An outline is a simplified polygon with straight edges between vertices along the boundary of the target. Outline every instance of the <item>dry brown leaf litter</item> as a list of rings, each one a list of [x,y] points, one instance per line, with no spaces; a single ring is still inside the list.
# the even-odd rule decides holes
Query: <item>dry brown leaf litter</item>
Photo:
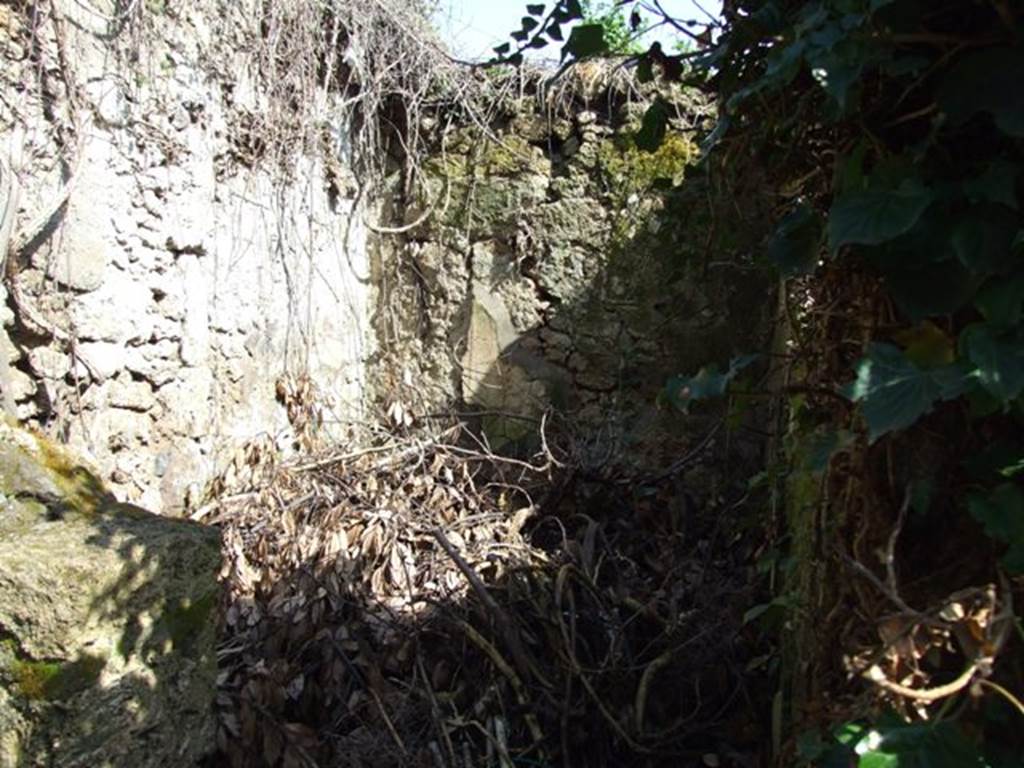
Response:
[[[738,619],[749,596],[740,593],[750,576],[735,562],[712,555],[713,544],[693,531],[653,528],[621,506],[629,477],[577,483],[568,468],[557,468],[549,452],[536,463],[503,459],[479,447],[456,425],[431,440],[389,435],[380,446],[344,453],[340,451],[278,463],[269,444],[249,446],[223,484],[220,504],[202,512],[224,532],[226,601],[218,696],[220,763],[236,766],[500,766],[697,765],[720,740],[743,741],[733,712],[746,695],[736,657]],[[644,488],[648,506],[666,489]]]

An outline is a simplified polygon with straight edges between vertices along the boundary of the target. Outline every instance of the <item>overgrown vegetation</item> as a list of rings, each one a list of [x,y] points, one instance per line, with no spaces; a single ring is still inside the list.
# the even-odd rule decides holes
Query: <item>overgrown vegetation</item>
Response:
[[[297,460],[278,465],[272,445],[254,445],[238,458],[233,489],[248,491],[224,498],[211,513],[225,535],[228,640],[221,651],[220,765],[501,765],[678,765],[681,759],[715,754],[721,730],[759,729],[757,724],[722,716],[746,689],[741,670],[754,649],[738,636],[739,606],[748,602],[744,547],[737,542],[731,555],[721,558],[712,542],[737,520],[739,505],[720,508],[717,517],[660,519],[661,501],[671,496],[674,477],[618,473],[602,483],[563,468],[575,461],[569,443],[553,442],[533,463],[497,456],[460,424],[448,424],[432,438],[378,431],[374,445],[355,452],[324,447]],[[635,527],[620,514],[628,506],[648,519]],[[705,439],[688,460],[701,461],[709,450]],[[749,746],[749,733],[732,739],[731,749]],[[664,526],[655,540],[649,538],[652,524]],[[693,545],[682,556],[684,538]]]
[[[668,56],[659,45],[636,59],[641,77],[685,82],[716,93],[722,106],[718,127],[705,141],[705,165],[721,211],[754,193],[770,198],[777,226],[763,235],[759,258],[774,265],[780,277],[780,331],[766,380],[782,406],[777,458],[765,475],[783,501],[765,523],[776,535],[770,558],[776,597],[752,615],[785,617],[777,628],[785,664],[773,713],[779,764],[890,766],[1019,766],[1024,755],[1011,721],[1021,717],[1020,621],[1012,606],[1020,599],[1024,524],[1022,420],[1024,416],[1024,234],[1020,178],[1024,165],[1024,102],[1018,88],[1024,69],[1020,9],[1013,3],[922,3],[915,0],[740,1],[726,4],[724,16],[700,51]],[[684,404],[730,392],[731,375],[710,370],[668,384],[669,396],[685,396]],[[611,50],[599,25],[574,28],[562,56],[582,58]],[[658,144],[671,129],[657,104],[650,110],[640,145]],[[551,14],[578,11],[573,2],[561,2]]]
[[[737,501],[695,517],[669,476],[559,474],[573,450],[546,445],[543,465],[498,457],[459,430],[428,442],[397,429],[361,452],[329,450],[280,467],[270,447],[250,446],[224,499],[204,510],[228,532],[230,598],[220,707],[221,745],[233,763],[306,765],[358,756],[379,763],[603,765],[721,760],[723,743],[759,743],[777,766],[1014,766],[1024,761],[1020,606],[1024,568],[1024,215],[1021,211],[1024,138],[1022,11],[1007,0],[737,0],[702,31],[662,14],[664,27],[703,47],[683,52],[670,40],[643,53],[631,47],[637,24],[625,6],[562,1],[527,5],[521,29],[495,51],[502,63],[520,64],[524,50],[557,43],[566,62],[629,53],[638,79],[699,87],[720,100],[719,125],[702,138],[708,253],[778,279],[779,307],[774,347],[665,382],[664,400],[691,414],[725,396],[735,413],[759,398],[774,402],[774,451],[741,500],[760,499],[754,545]],[[264,3],[252,59],[267,99],[235,106],[236,164],[288,166],[300,151],[337,159],[339,123],[354,140],[348,157],[372,184],[396,183],[406,204],[427,187],[421,172],[426,153],[446,149],[438,118],[475,120],[486,133],[492,108],[524,81],[498,75],[468,78],[434,45],[402,31],[411,23],[399,4],[348,5]],[[666,100],[656,99],[625,153],[601,159],[643,186],[664,185],[669,206],[694,203],[679,178],[695,146],[676,130]],[[672,512],[650,541],[618,513],[650,509],[658,501]],[[757,724],[722,717],[739,695],[762,717]],[[131,21],[139,28],[173,5],[136,2]],[[660,705],[681,690],[696,692],[692,716]],[[756,549],[763,584],[755,602],[744,569]],[[744,682],[756,674],[771,678],[770,706]],[[686,543],[706,550],[681,556],[684,518],[699,528]],[[183,629],[205,617],[206,602],[184,608]],[[722,557],[721,527],[745,524]],[[40,696],[55,669],[24,677]],[[528,546],[523,526],[543,512],[544,523]],[[402,209],[389,235],[413,230]],[[331,184],[346,183],[339,166],[327,169]],[[743,640],[719,653],[725,635]],[[514,167],[516,155],[490,158]]]

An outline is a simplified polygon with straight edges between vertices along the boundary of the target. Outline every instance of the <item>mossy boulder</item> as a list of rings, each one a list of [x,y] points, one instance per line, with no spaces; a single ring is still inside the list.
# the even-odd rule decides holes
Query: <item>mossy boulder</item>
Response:
[[[0,733],[0,768],[47,764],[71,767],[191,765],[213,748],[214,726],[216,607],[220,561],[219,535],[214,529],[152,514],[133,505],[118,503],[91,471],[75,457],[45,439],[7,423],[0,423]]]

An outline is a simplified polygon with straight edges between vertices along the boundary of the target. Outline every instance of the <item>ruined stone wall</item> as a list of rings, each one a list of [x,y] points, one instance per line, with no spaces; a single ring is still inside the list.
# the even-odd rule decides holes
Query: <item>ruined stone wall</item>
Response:
[[[580,460],[596,465],[620,460],[659,464],[672,460],[708,425],[699,416],[682,417],[658,399],[667,379],[756,348],[767,327],[769,282],[761,272],[723,265],[707,247],[712,220],[703,183],[693,168],[699,153],[686,131],[709,117],[710,109],[692,94],[676,93],[677,127],[656,153],[640,151],[633,140],[651,95],[638,93],[605,70],[608,80],[571,84],[573,102],[559,109],[538,95],[524,97],[508,105],[486,138],[474,125],[450,131],[438,142],[444,147],[424,169],[427,189],[405,210],[405,221],[418,226],[394,238],[376,261],[381,296],[375,316],[381,354],[372,373],[378,392],[391,393],[403,414],[429,414],[450,403],[477,415],[494,448],[530,450],[542,414],[551,408],[569,416],[579,431]],[[670,192],[671,186],[692,174],[695,179]]]
[[[435,148],[402,167],[394,198],[368,215],[364,182],[351,171],[349,140],[333,106],[352,94],[278,87],[275,102],[266,92],[283,57],[266,56],[265,4],[209,0],[187,3],[56,0],[0,6],[0,225],[0,252],[6,255],[0,321],[0,406],[92,457],[119,497],[159,510],[180,509],[190,491],[202,489],[246,442],[265,434],[283,448],[296,442],[287,407],[315,394],[327,425],[387,414],[404,425],[453,408],[473,415],[495,447],[528,448],[542,413],[554,407],[581,427],[581,446],[597,458],[637,454],[655,462],[674,457],[699,427],[658,404],[665,378],[760,346],[753,338],[765,329],[763,276],[720,263],[706,248],[711,220],[697,183],[682,195],[665,191],[688,173],[697,151],[687,134],[709,111],[698,99],[677,93],[677,132],[655,153],[642,152],[631,142],[651,94],[581,67],[561,95],[496,74],[494,104],[468,120],[449,104],[415,138]]]
[[[367,353],[367,238],[354,200],[357,186],[345,167],[340,125],[311,125],[303,138],[319,151],[306,152],[300,140],[284,152],[259,131],[272,107],[261,92],[254,49],[260,40],[259,3],[204,0],[186,3],[58,0],[0,5],[0,94],[0,210],[13,209],[13,225],[6,239],[5,294],[0,294],[0,351],[9,361],[0,388],[16,415],[92,456],[120,497],[160,510],[180,507],[190,487],[197,490],[217,472],[235,447],[262,433],[289,443],[287,414],[274,393],[279,378],[296,387],[307,373],[328,402],[327,422],[361,413],[363,360]]]

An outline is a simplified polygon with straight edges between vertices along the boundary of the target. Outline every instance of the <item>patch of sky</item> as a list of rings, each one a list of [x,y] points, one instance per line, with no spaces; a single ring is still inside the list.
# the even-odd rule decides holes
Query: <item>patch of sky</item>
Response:
[[[520,20],[526,13],[526,4],[533,0],[438,0],[433,16],[441,35],[457,58],[469,61],[482,61],[493,57],[493,47],[509,40],[509,34],[520,28]],[[721,16],[721,0],[647,0],[622,5],[627,17],[636,6],[645,22],[640,29],[650,26],[660,19],[647,9],[658,5],[675,20],[683,23],[693,21],[701,26],[710,23]],[[665,24],[647,32],[641,39],[646,46],[657,40],[667,49],[672,49],[675,43],[686,38],[682,33]],[[558,60],[561,50],[553,43],[546,48],[527,52],[529,58]],[[698,34],[704,28],[696,25],[693,29]],[[553,0],[547,0],[546,10],[550,9]],[[601,8],[600,1],[591,4]],[[603,5],[612,5],[610,0]]]

